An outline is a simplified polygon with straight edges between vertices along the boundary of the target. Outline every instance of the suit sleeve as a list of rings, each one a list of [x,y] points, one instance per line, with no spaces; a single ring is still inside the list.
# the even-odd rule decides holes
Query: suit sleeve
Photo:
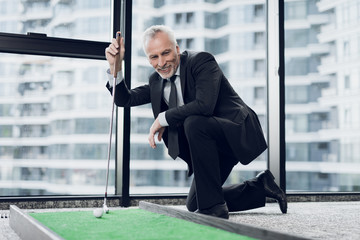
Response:
[[[191,73],[191,80],[187,79],[187,81],[194,81],[195,91],[195,99],[192,101],[182,106],[176,108],[170,109],[165,113],[166,119],[169,125],[175,125],[183,122],[188,116],[195,115],[212,116],[218,99],[218,93],[219,95],[221,81],[223,77],[223,74],[217,63],[214,58],[211,54],[205,52],[201,52],[191,59],[187,67]]]
[[[130,107],[137,106],[145,104],[150,103],[150,90],[149,85],[145,85],[137,87],[133,89],[128,89],[127,85],[126,85],[125,81],[121,81],[120,83],[116,85],[115,94],[115,104],[120,107]],[[112,94],[112,86],[111,88],[108,82],[106,87],[107,87],[111,94]]]

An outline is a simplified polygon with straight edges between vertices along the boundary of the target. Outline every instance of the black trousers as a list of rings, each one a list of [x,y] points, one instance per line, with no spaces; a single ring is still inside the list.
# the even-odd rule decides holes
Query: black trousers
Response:
[[[198,209],[204,209],[226,202],[230,211],[238,211],[251,209],[265,206],[265,202],[266,198],[262,183],[256,177],[243,183],[224,187],[222,186],[228,177],[234,167],[239,161],[234,157],[219,123],[215,118],[202,116],[189,116],[184,123],[184,130],[189,145],[191,158],[194,174],[194,178],[188,195],[186,204],[189,211],[194,211]]]

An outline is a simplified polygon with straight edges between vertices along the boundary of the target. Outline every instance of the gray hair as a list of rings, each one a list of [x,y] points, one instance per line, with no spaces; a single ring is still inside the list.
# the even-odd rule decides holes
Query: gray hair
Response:
[[[143,43],[143,49],[146,54],[146,48],[148,44],[149,40],[153,39],[157,33],[162,32],[167,34],[169,38],[169,39],[174,46],[174,48],[177,44],[177,42],[173,31],[171,28],[164,25],[153,25],[145,30],[142,37]]]

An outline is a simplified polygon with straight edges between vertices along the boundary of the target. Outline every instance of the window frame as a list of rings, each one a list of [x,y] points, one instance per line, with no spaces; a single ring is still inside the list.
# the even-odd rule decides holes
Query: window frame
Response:
[[[0,32],[0,52],[6,53],[19,54],[39,55],[59,57],[81,58],[92,59],[105,60],[104,49],[107,47],[109,43],[105,42],[71,39],[67,38],[49,37],[45,34],[33,33],[22,34],[4,33]]]

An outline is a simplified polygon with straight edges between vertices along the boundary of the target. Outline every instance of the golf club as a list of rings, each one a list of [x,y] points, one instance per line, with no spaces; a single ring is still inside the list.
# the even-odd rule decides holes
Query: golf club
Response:
[[[117,55],[115,57],[114,65],[113,80],[112,99],[112,107],[110,124],[109,137],[108,152],[107,157],[108,157],[107,161],[106,180],[105,194],[103,206],[103,210],[106,214],[107,213],[109,212],[109,208],[107,206],[107,196],[108,182],[109,174],[110,158],[111,150],[112,136],[113,120],[114,112],[115,90],[117,74],[119,70],[117,66],[119,61],[120,61],[120,48],[121,50],[120,43],[121,33],[117,31],[116,36],[116,40],[119,45],[119,51]]]

